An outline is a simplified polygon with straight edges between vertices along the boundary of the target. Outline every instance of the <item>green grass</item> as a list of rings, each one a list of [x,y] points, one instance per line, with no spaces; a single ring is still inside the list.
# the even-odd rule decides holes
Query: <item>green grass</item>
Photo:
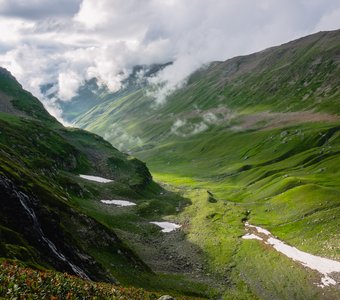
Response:
[[[253,292],[258,295],[263,299],[270,299],[274,298],[285,299],[322,299],[324,296],[322,290],[312,283],[320,283],[320,278],[316,273],[308,272],[302,267],[295,263],[291,260],[275,251],[269,251],[257,241],[251,240],[247,240],[242,242],[235,258],[235,268],[232,274],[236,280],[240,276],[248,285],[252,287]],[[336,291],[334,290],[328,294],[336,296]]]
[[[250,294],[263,298],[277,297],[287,299],[300,298],[304,299],[324,297],[314,283],[321,281],[319,275],[291,262],[292,267],[287,271],[285,267],[289,259],[262,246],[256,241],[245,241],[240,238],[245,233],[243,220],[248,219],[250,223],[262,226],[286,242],[306,252],[334,259],[339,259],[339,252],[337,248],[339,237],[337,228],[340,205],[339,200],[339,171],[337,167],[339,160],[339,130],[336,124],[317,123],[294,126],[263,131],[250,131],[237,134],[229,131],[216,130],[213,135],[203,133],[189,139],[177,139],[177,142],[165,144],[148,150],[140,151],[137,155],[147,161],[156,180],[176,186],[193,203],[180,214],[182,222],[188,224],[187,235],[189,240],[203,249],[212,273],[228,278],[231,286],[225,289],[225,296],[241,297],[242,293],[246,293],[240,286],[250,289]],[[207,191],[212,193],[217,202],[211,204]],[[337,292],[331,289],[325,293],[335,296]],[[281,132],[288,132],[283,137]],[[284,138],[288,143],[282,143]]]
[[[82,263],[82,268],[96,280],[108,280],[117,279],[125,286],[133,286],[166,292],[195,295],[207,295],[207,285],[185,277],[180,274],[154,274],[141,260],[134,249],[140,245],[126,238],[126,233],[132,233],[146,238],[160,235],[159,230],[148,222],[176,213],[176,206],[184,207],[190,202],[173,193],[166,191],[152,181],[149,171],[142,162],[115,149],[107,142],[95,135],[81,130],[50,127],[43,123],[26,118],[1,114],[1,136],[0,175],[10,179],[17,189],[29,195],[39,204],[39,208],[34,208],[46,235],[67,253],[68,257],[79,261],[78,252],[91,259]],[[13,212],[1,211],[2,238],[0,249],[2,257],[17,258],[31,266],[41,268],[58,269],[53,256],[44,249],[45,245],[35,243],[34,238],[25,232],[23,228],[26,221],[9,215]],[[119,211],[100,203],[100,199],[115,199],[131,199],[139,204],[136,209],[123,209]],[[111,184],[100,184],[80,178],[79,173],[97,175],[115,179]],[[1,198],[3,206],[13,206],[13,211],[18,211],[14,203],[4,203]],[[66,245],[72,245],[72,250]]]
[[[192,205],[187,207],[180,215],[181,222],[186,224],[187,235],[189,240],[203,249],[211,272],[227,279],[224,292],[225,299],[253,298],[269,298],[278,297],[284,299],[316,299],[323,298],[325,294],[329,297],[337,297],[338,293],[334,288],[321,290],[315,285],[321,281],[319,274],[303,267],[297,263],[256,241],[242,240],[241,236],[245,233],[243,219],[249,219],[251,223],[260,225],[271,230],[273,234],[304,251],[332,258],[337,258],[336,246],[338,242],[337,227],[337,217],[338,206],[333,209],[319,210],[315,212],[313,206],[310,215],[292,222],[278,225],[279,219],[260,202],[252,203],[227,201],[217,197],[217,203],[208,202],[209,194],[205,191],[214,191],[215,183],[211,184],[186,180],[181,181],[172,174],[156,174],[155,179],[172,184],[187,197],[191,199]],[[296,216],[289,216],[281,208],[271,210],[275,212],[279,212],[281,217],[286,217],[290,220],[295,220]],[[276,201],[291,213],[296,211],[286,207],[291,200],[288,196],[286,201]],[[306,207],[298,202],[304,213]],[[267,204],[276,203],[268,200]],[[204,190],[199,188],[201,183]],[[300,216],[298,209],[295,213]],[[325,194],[320,191],[321,196]]]
[[[339,253],[335,251],[338,241],[337,228],[339,177],[337,165],[339,158],[339,123],[324,123],[308,123],[264,130],[251,130],[236,132],[220,125],[191,137],[170,136],[164,143],[140,149],[135,155],[147,162],[157,180],[169,183],[185,191],[182,198],[170,193],[160,196],[162,189],[154,185],[139,185],[150,175],[141,164],[115,150],[108,150],[109,145],[101,139],[78,130],[61,130],[54,138],[67,140],[69,151],[75,153],[78,162],[71,172],[67,168],[57,176],[57,182],[66,186],[71,206],[85,213],[117,233],[128,247],[138,252],[138,247],[145,247],[129,239],[132,234],[152,238],[159,233],[147,223],[155,218],[176,219],[189,226],[185,230],[186,240],[202,250],[207,270],[219,284],[227,282],[222,293],[225,297],[243,298],[245,294],[249,298],[276,296],[284,297],[294,297],[294,293],[309,297],[320,297],[311,279],[318,281],[317,274],[302,270],[296,263],[292,269],[293,275],[284,286],[277,286],[278,282],[289,275],[271,271],[270,261],[277,259],[277,265],[285,265],[285,258],[260,247],[252,247],[257,258],[254,262],[254,271],[249,271],[242,261],[249,259],[245,245],[251,242],[240,239],[244,233],[243,220],[247,219],[270,230],[280,238],[304,251],[338,260]],[[134,272],[127,267],[124,273],[115,267],[109,267],[110,272],[117,275],[121,282],[147,288],[179,291],[185,293],[197,292],[204,295],[205,287],[189,280],[183,289],[179,282],[189,279],[160,275],[154,276]],[[74,176],[81,172],[101,175],[104,171],[120,180],[103,187]],[[100,204],[100,199],[109,199],[113,197],[136,201],[139,207],[117,210]],[[108,265],[117,258],[108,251],[89,247],[89,253],[103,265]],[[99,148],[104,158],[109,158],[111,151],[116,151],[114,160],[106,160],[113,168],[109,171],[103,162],[94,164],[86,154]],[[265,283],[268,278],[264,275],[259,282],[259,270],[264,270],[275,286]],[[28,157],[27,163],[34,162],[34,166],[39,166],[39,162]],[[63,155],[62,146],[54,151]],[[148,131],[152,134],[158,133],[159,128]],[[216,201],[210,202],[208,190]],[[184,211],[177,212],[175,207],[180,207]],[[268,254],[269,260],[260,260]]]
[[[165,191],[152,181],[152,177],[144,163],[117,150],[99,136],[82,130],[64,128],[51,118],[37,99],[21,89],[21,86],[10,77],[0,76],[2,92],[19,100],[12,103],[18,110],[24,112],[26,116],[0,113],[0,122],[1,132],[0,139],[1,151],[0,155],[1,197],[2,206],[0,227],[1,231],[0,256],[8,258],[16,258],[35,268],[66,270],[49,251],[45,244],[38,241],[35,230],[28,231],[24,228],[32,225],[30,219],[21,206],[15,195],[19,191],[28,196],[29,205],[34,210],[44,234],[52,240],[56,246],[68,259],[81,266],[90,277],[96,280],[119,280],[122,284],[173,292],[191,294],[206,294],[206,285],[185,278],[180,275],[164,274],[155,275],[130,247],[136,245],[123,240],[116,234],[116,230],[124,237],[123,231],[144,235],[159,235],[159,230],[147,222],[175,212],[178,205],[186,205],[187,201],[172,193]],[[111,197],[132,199],[140,203],[137,210],[116,212],[99,202],[100,199],[111,199]],[[114,179],[112,184],[98,184],[79,178],[78,173],[102,176]],[[141,228],[138,223],[144,224]]]

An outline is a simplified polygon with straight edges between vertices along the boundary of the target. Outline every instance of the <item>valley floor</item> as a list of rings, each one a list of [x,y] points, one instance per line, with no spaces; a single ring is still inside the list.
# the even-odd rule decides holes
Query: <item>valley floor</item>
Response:
[[[210,185],[206,182],[196,182],[191,178],[182,178],[166,174],[159,173],[154,176],[163,183],[165,187],[180,192],[183,196],[191,199],[192,205],[186,207],[182,213],[178,214],[175,218],[183,226],[182,230],[189,241],[200,248],[205,255],[204,274],[215,282],[215,293],[220,293],[225,299],[337,299],[340,295],[340,270],[336,267],[339,263],[335,261],[331,280],[332,284],[328,284],[323,274],[293,259],[289,258],[268,245],[257,240],[242,239],[248,230],[243,222],[251,218],[251,210],[255,211],[254,206],[246,203],[239,203],[212,197],[214,185]]]

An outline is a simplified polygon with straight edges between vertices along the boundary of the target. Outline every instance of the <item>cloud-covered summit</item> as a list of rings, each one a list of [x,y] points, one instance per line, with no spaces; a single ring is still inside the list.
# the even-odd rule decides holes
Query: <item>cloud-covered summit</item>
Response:
[[[187,76],[202,64],[215,60],[224,60],[233,56],[247,54],[315,32],[340,28],[340,2],[336,0],[256,0],[194,0],[190,1],[176,0],[47,0],[0,0],[0,65],[9,69],[25,87],[37,96],[44,99],[40,92],[40,84],[55,83],[58,97],[67,102],[77,93],[78,88],[85,80],[95,77],[113,90],[119,89],[122,81],[131,71],[133,66],[143,64],[164,63],[170,61],[175,62],[163,70],[155,81],[166,80],[168,83],[159,95],[160,101]],[[53,99],[45,100],[45,104],[53,114],[60,117],[60,112]]]

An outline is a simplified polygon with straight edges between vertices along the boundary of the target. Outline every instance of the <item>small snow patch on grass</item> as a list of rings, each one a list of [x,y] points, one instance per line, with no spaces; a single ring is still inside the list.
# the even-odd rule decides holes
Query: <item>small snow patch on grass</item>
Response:
[[[82,178],[89,180],[98,182],[103,183],[108,183],[113,181],[113,180],[100,177],[97,176],[85,175],[80,174],[79,176]]]
[[[175,230],[181,227],[182,226],[174,223],[166,222],[151,222],[149,223],[154,224],[162,228],[163,228],[162,231],[163,232],[167,233]]]
[[[111,205],[122,206],[133,206],[137,204],[134,203],[129,201],[123,200],[100,200],[102,203],[110,205],[113,204]]]

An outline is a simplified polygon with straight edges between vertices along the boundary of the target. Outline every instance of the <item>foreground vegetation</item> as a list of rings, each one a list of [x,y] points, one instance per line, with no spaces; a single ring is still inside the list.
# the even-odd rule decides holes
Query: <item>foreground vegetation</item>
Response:
[[[49,299],[53,300],[72,299],[114,299],[124,300],[137,299],[154,300],[159,298],[162,294],[158,292],[149,292],[142,289],[131,287],[125,287],[104,283],[88,281],[67,274],[50,271],[40,271],[25,267],[20,263],[13,261],[2,261],[0,265],[0,297],[8,299]],[[186,297],[175,295],[178,300],[200,299],[198,298]]]

